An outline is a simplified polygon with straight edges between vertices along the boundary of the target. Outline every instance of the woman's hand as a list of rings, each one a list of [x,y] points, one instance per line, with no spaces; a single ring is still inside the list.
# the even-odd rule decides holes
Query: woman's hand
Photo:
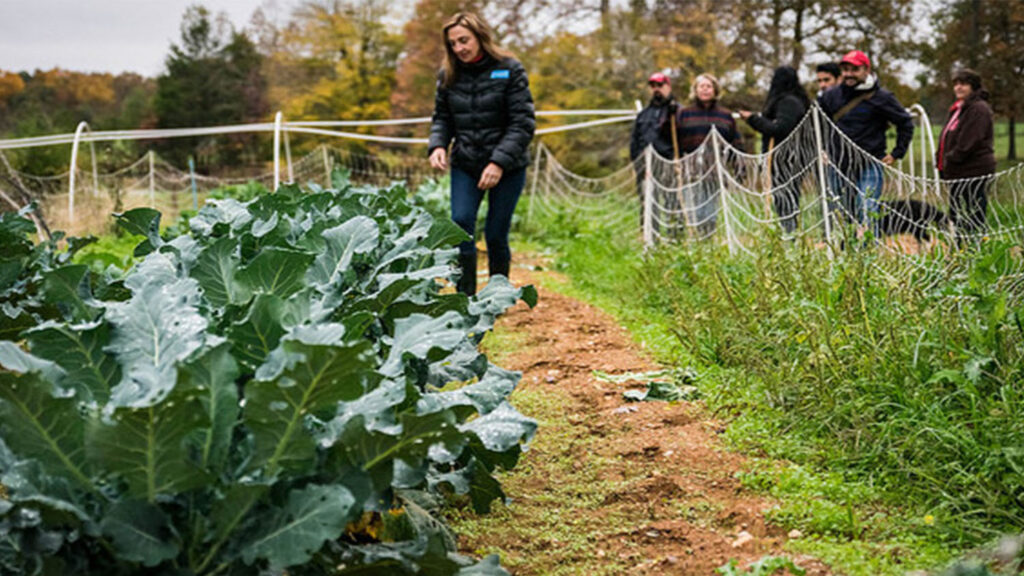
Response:
[[[430,165],[434,168],[442,171],[447,169],[447,153],[445,149],[446,148],[438,147],[431,152],[429,157]]]
[[[492,162],[487,165],[482,174],[477,186],[481,190],[489,190],[498,184],[503,174],[503,169],[498,165]]]
[[[749,119],[752,115],[752,114],[753,113],[748,110],[740,110],[738,112],[741,118],[745,120]]]

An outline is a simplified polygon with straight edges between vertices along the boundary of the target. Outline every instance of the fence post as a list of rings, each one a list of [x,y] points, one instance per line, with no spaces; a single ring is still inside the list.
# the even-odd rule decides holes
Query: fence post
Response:
[[[321,148],[322,152],[322,156],[325,173],[325,188],[332,188],[331,171],[328,151],[328,147],[325,143]]]
[[[920,109],[920,114],[921,118],[920,122],[921,142],[921,178],[927,180],[927,165],[928,157],[926,148],[928,136],[926,130],[930,131],[930,126],[925,112],[922,106]]]
[[[198,199],[196,179],[194,158],[189,155],[188,163],[191,185],[193,205],[193,210],[198,212]]]
[[[648,145],[644,152],[644,157],[645,171],[643,185],[643,237],[645,250],[651,248],[654,243],[653,216],[654,201],[653,200],[654,187],[653,182],[653,145]]]
[[[823,213],[825,236],[826,243],[830,248],[830,256],[832,243],[831,232],[831,214],[829,209],[827,181],[826,183],[825,150],[823,145],[822,130],[819,116],[821,112],[820,108],[815,104],[813,110],[813,121],[815,134],[816,150],[818,161],[818,175],[822,209]]]
[[[91,139],[89,143],[92,168],[93,184],[93,197],[97,197],[99,191],[97,159],[95,152],[95,144]]]
[[[532,216],[536,200],[537,190],[541,160],[541,155],[546,151],[542,144],[538,141],[536,148],[533,171],[533,178],[531,184],[530,198],[527,207],[527,212],[526,223],[530,225],[533,221]]]
[[[283,116],[281,110],[275,114],[274,127],[273,150],[273,187],[272,192],[276,192],[280,184],[280,155],[281,125]]]
[[[721,146],[720,142],[721,136],[716,127],[712,136],[712,141],[715,160],[716,172],[719,185],[719,192],[722,208],[722,212],[726,233],[728,247],[731,255],[735,255],[735,245],[731,221],[728,206],[724,173],[724,168],[722,163]]]
[[[149,171],[148,175],[149,187],[150,207],[155,209],[155,194],[154,153],[151,149],[148,153]]]
[[[290,144],[290,140],[289,133],[285,125],[284,132],[284,140],[286,159],[288,178],[288,183],[294,183],[294,177]]]
[[[75,218],[75,183],[77,171],[77,158],[82,132],[88,129],[88,123],[83,121],[78,124],[75,132],[72,145],[72,150],[69,169],[69,189],[68,212],[68,220],[69,228],[73,226]]]

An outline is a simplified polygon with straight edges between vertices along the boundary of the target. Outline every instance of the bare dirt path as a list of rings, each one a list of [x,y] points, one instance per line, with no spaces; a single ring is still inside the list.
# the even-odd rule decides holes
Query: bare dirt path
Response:
[[[763,514],[774,503],[743,489],[735,475],[744,468],[744,457],[724,450],[716,436],[723,428],[709,416],[700,402],[625,402],[622,392],[638,384],[613,384],[594,377],[594,369],[613,374],[657,369],[610,315],[544,287],[557,277],[551,272],[534,272],[518,268],[512,272],[515,284],[533,283],[540,292],[539,304],[533,311],[521,304],[500,319],[495,333],[484,340],[489,352],[503,367],[523,371],[523,380],[511,399],[522,412],[540,421],[539,434],[515,470],[501,478],[510,503],[481,518],[468,513],[454,519],[462,548],[472,554],[500,552],[503,564],[515,574],[716,574],[715,569],[735,558],[743,565],[767,555],[779,555],[787,534],[766,525]],[[812,575],[830,574],[821,564],[809,558],[796,559]]]

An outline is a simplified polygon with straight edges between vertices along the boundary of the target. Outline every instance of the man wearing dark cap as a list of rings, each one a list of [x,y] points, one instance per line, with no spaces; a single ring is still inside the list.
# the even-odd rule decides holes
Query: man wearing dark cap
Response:
[[[891,92],[879,86],[877,78],[872,72],[869,58],[861,51],[855,50],[847,53],[840,62],[841,82],[837,89],[827,90],[818,97],[822,110],[832,121],[854,144],[879,162],[872,161],[859,152],[841,148],[846,146],[837,135],[830,139],[830,159],[838,172],[833,179],[832,192],[838,191],[848,216],[864,224],[868,212],[877,213],[877,202],[883,187],[883,170],[879,164],[890,165],[905,156],[912,141],[914,129],[911,116]],[[886,148],[886,131],[889,124],[895,125],[897,132],[896,144],[890,152]]]
[[[665,158],[673,158],[677,153],[671,139],[672,130],[662,129],[663,125],[669,122],[679,107],[673,95],[670,79],[664,74],[659,72],[651,75],[648,80],[651,98],[647,106],[638,114],[633,128],[630,145],[630,157],[637,175],[637,192],[642,204],[643,196],[642,184],[645,177],[645,163],[642,156],[648,145],[652,145],[656,153]],[[641,223],[644,215],[641,214]]]

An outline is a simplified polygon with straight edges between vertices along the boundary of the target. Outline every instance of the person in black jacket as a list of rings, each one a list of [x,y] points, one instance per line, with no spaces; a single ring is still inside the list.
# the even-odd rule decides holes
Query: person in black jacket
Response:
[[[439,76],[429,141],[429,163],[438,170],[451,169],[451,208],[453,221],[474,238],[477,215],[484,196],[489,196],[485,230],[490,276],[509,274],[511,254],[508,239],[514,210],[524,187],[529,159],[528,148],[535,131],[534,105],[525,69],[512,55],[497,45],[487,24],[473,13],[457,13],[445,23],[442,33],[446,54]],[[470,295],[475,294],[477,258],[475,242],[471,240],[459,245],[462,273],[456,289]],[[454,141],[452,148],[449,161],[448,146]]]
[[[868,212],[877,214],[879,197],[884,183],[882,165],[891,165],[905,155],[912,141],[914,128],[911,116],[890,91],[880,87],[876,76],[871,73],[870,60],[863,52],[855,50],[846,54],[841,61],[842,84],[824,92],[818,99],[821,109],[850,140],[875,160],[867,159],[846,149],[846,144],[836,135],[831,138],[829,155],[835,169],[831,176],[833,194],[838,190],[848,216],[864,224]],[[896,144],[890,153],[886,151],[886,131],[889,124],[895,125],[897,132]]]
[[[651,94],[651,99],[648,105],[638,114],[632,131],[630,145],[630,158],[636,174],[636,190],[641,203],[641,226],[644,220],[643,185],[646,175],[646,164],[643,155],[647,147],[651,146],[658,155],[664,158],[675,159],[679,154],[678,146],[673,144],[670,132],[664,129],[679,108],[673,94],[670,80],[664,73],[654,73],[647,79]],[[656,167],[663,163],[655,163]],[[657,226],[657,221],[652,222]]]
[[[762,134],[762,153],[771,153],[775,145],[786,139],[802,120],[810,106],[810,101],[804,89],[800,84],[797,71],[789,66],[783,66],[776,69],[773,75],[767,99],[761,114],[756,114],[746,110],[739,111],[740,116],[747,121],[754,130]],[[798,225],[797,215],[800,204],[800,194],[799,181],[794,175],[778,166],[773,166],[771,177],[774,208],[785,232],[790,233],[794,232]]]
[[[669,134],[661,128],[668,121],[669,113],[676,111],[677,105],[669,78],[664,73],[653,73],[648,80],[648,84],[651,91],[651,99],[648,104],[637,116],[632,132],[630,146],[630,159],[635,162],[641,156],[648,145],[652,145],[657,153],[665,158],[671,158],[679,152],[674,147]]]

